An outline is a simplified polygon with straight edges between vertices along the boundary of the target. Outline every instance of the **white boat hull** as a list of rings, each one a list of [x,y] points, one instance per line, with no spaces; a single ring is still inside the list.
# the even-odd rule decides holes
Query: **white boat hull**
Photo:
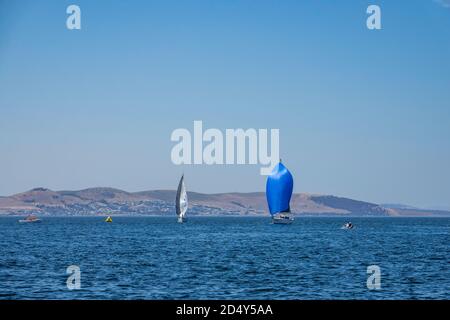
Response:
[[[295,219],[289,216],[274,216],[272,219],[272,223],[275,224],[292,224],[294,220]]]
[[[39,223],[42,221],[39,219],[35,219],[37,220],[19,220],[19,223]]]

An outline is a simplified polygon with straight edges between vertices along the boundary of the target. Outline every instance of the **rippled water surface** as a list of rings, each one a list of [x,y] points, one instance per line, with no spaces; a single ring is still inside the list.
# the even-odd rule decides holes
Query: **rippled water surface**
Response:
[[[104,223],[102,218],[46,218],[41,224],[19,224],[16,218],[0,218],[0,299],[450,299],[450,218],[353,218],[356,229],[343,231],[340,226],[346,221],[340,218],[297,218],[293,225],[270,225],[268,218],[222,217],[193,217],[185,224],[176,224],[176,218],[156,217],[115,217],[113,224]],[[78,265],[81,269],[81,289],[70,291],[66,285],[68,265]],[[381,290],[373,291],[367,289],[368,265],[378,265],[381,269]]]

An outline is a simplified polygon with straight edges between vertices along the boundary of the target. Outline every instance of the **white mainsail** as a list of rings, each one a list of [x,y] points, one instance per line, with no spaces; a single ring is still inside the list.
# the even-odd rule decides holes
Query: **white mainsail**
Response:
[[[184,217],[188,208],[188,202],[186,188],[184,182],[184,175],[183,175],[180,180],[177,191],[176,198],[176,212],[178,216],[178,222],[182,222],[184,221]]]

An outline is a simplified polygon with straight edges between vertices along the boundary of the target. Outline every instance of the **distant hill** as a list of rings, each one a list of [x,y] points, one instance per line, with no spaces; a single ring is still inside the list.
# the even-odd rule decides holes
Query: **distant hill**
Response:
[[[44,188],[36,188],[29,191],[6,197],[0,197],[0,215],[22,215],[33,213],[48,215],[94,215],[117,214],[148,215],[174,215],[175,190],[159,190],[136,192],[132,193],[112,188],[92,188],[75,191],[54,191]],[[450,216],[450,211],[419,209],[403,205],[393,205],[387,206],[335,196],[300,193],[292,195],[291,208],[294,215],[326,216]],[[189,215],[268,215],[268,210],[264,193],[260,192],[250,193],[230,193],[208,194],[193,192],[188,192],[190,206]]]

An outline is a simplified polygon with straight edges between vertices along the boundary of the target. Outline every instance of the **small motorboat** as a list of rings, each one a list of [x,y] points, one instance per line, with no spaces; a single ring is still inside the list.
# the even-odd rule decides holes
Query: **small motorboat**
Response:
[[[37,223],[43,221],[36,216],[37,215],[32,214],[30,215],[28,215],[25,219],[19,220],[19,223]]]
[[[112,218],[113,217],[109,216],[105,219],[105,222],[111,223],[112,222]]]
[[[350,222],[348,222],[344,224],[341,228],[342,229],[353,229],[354,227],[354,225]]]

